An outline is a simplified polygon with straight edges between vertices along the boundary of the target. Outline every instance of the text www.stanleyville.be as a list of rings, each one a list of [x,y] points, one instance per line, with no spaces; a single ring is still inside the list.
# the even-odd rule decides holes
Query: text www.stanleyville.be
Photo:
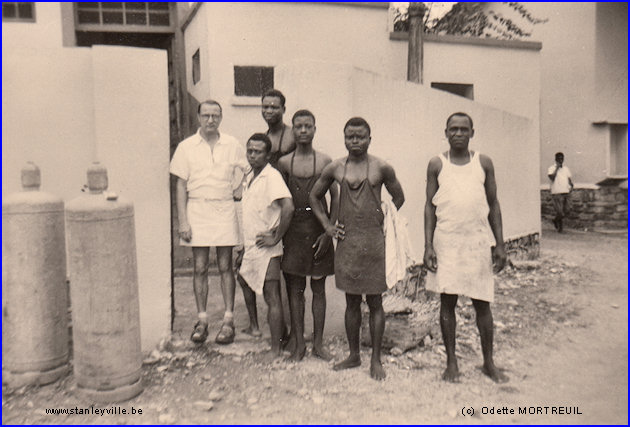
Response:
[[[49,415],[93,415],[97,416],[118,415],[142,415],[143,412],[141,408],[136,408],[132,406],[130,409],[118,406],[114,406],[107,408],[96,408],[93,406],[81,408],[80,407],[68,408],[59,408],[45,409],[45,413]]]
[[[491,415],[582,415],[582,412],[578,406],[522,406],[512,407],[502,406],[504,407],[484,406],[478,409],[468,406],[461,409],[461,415],[466,416],[472,416],[476,414]]]

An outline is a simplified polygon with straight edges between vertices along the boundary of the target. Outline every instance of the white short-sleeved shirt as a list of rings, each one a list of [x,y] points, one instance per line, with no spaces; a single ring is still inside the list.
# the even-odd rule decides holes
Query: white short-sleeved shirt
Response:
[[[551,194],[556,194],[569,193],[571,189],[569,182],[569,180],[572,176],[569,168],[564,165],[558,169],[555,179],[551,183],[550,187],[551,191]],[[553,174],[556,167],[556,163],[548,168],[548,175]]]
[[[220,133],[220,137],[212,150],[199,132],[179,143],[170,164],[170,173],[175,175],[187,181],[188,198],[201,198],[213,200],[232,200],[232,190],[234,186],[234,182],[238,180],[239,170],[243,172],[250,170],[246,157],[244,147],[233,137],[224,133]]]
[[[291,198],[291,194],[279,172],[268,163],[257,177],[253,178],[253,172],[248,175],[242,201],[243,217],[243,236],[245,249],[255,245],[256,235],[260,233],[269,231],[278,226],[280,221],[281,211],[281,206],[274,201],[284,198]],[[282,241],[277,245],[280,249],[280,256],[282,253]]]

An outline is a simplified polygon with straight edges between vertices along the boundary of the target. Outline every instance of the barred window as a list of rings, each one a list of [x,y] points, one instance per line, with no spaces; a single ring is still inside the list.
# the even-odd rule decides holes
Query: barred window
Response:
[[[234,66],[234,94],[237,96],[261,96],[268,90],[274,87],[274,67],[258,66]]]

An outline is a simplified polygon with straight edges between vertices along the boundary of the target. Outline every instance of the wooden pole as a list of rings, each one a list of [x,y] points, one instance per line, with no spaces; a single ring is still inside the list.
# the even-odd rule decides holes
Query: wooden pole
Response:
[[[407,77],[408,81],[414,82],[422,84],[423,80],[423,39],[422,41],[423,25],[422,21],[426,8],[422,2],[410,2],[408,11],[409,19],[409,33],[408,56],[408,68]]]

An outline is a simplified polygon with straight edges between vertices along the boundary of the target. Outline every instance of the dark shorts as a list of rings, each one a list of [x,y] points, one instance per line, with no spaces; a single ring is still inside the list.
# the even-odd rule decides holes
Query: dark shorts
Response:
[[[332,244],[326,253],[318,259],[314,259],[314,255],[316,250],[312,247],[320,235],[324,233],[323,228],[319,222],[312,213],[307,215],[296,213],[292,220],[288,230],[283,239],[283,254],[281,267],[283,272],[290,274],[301,276],[310,276],[321,277],[334,274],[334,250]]]

